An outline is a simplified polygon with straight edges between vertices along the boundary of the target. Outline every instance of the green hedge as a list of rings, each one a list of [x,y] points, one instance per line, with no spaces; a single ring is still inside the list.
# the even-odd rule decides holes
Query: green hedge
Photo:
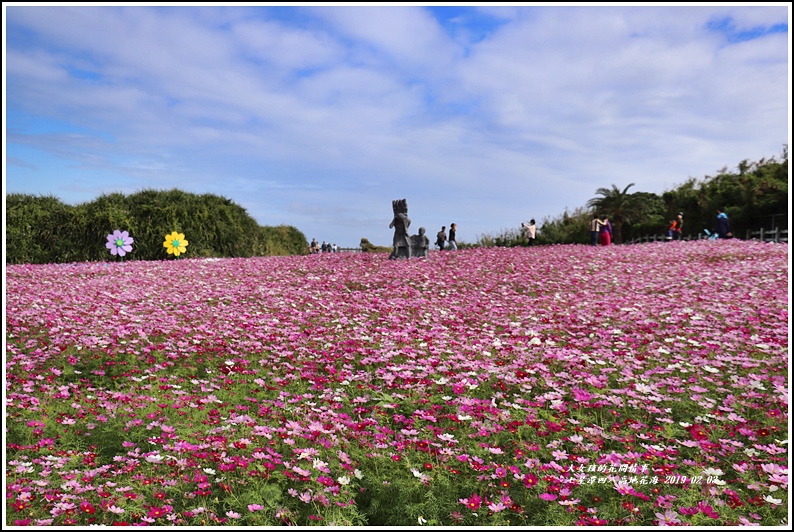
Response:
[[[184,234],[189,243],[185,257],[243,257],[277,255],[306,254],[308,245],[305,236],[296,228],[284,225],[275,227],[259,226],[245,209],[226,198],[211,194],[193,194],[176,189],[163,191],[149,189],[126,196],[120,193],[105,194],[90,202],[72,206],[65,204],[55,197],[23,194],[10,194],[6,197],[7,209],[6,234],[6,263],[51,263],[104,260],[114,259],[105,246],[107,235],[116,230],[127,231],[134,238],[133,251],[124,256],[125,260],[157,260],[169,257],[163,245],[166,234],[176,231]]]

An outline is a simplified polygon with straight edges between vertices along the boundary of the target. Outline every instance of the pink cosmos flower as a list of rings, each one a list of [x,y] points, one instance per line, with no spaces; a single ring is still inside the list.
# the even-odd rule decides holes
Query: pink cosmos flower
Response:
[[[658,526],[669,526],[680,525],[681,521],[678,519],[678,515],[675,511],[671,510],[667,510],[664,514],[658,512],[655,514],[658,519]]]
[[[492,511],[496,513],[507,509],[507,506],[506,506],[500,501],[492,503],[491,502],[488,506],[488,508]]]
[[[556,450],[552,452],[552,456],[556,459],[561,460],[567,459],[568,457],[568,453],[563,450]]]

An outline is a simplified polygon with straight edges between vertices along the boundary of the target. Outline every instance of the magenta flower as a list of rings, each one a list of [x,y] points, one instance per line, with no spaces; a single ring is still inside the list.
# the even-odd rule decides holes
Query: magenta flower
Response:
[[[557,495],[548,493],[544,493],[539,495],[539,498],[546,501],[553,501],[557,499],[558,497]]]
[[[700,512],[713,519],[719,518],[719,514],[716,513],[710,505],[702,501],[699,501],[697,507]]]
[[[131,236],[130,238],[128,231],[123,231],[115,230],[113,233],[108,235],[106,246],[110,251],[112,255],[125,256],[127,252],[131,252],[132,248],[131,244],[135,241]]]
[[[470,510],[475,511],[479,509],[482,502],[482,498],[476,493],[465,499],[459,499],[459,502],[466,505]]]

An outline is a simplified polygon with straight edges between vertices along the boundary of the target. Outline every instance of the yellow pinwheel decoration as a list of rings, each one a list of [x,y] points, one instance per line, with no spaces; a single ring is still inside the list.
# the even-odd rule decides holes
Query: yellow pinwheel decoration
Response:
[[[168,254],[172,254],[177,257],[182,253],[186,253],[186,247],[188,243],[183,233],[178,233],[174,231],[169,235],[165,235],[165,240],[163,244],[166,249]]]

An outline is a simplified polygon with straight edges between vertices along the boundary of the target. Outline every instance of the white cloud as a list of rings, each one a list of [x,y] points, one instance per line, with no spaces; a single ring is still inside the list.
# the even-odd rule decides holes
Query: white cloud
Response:
[[[417,7],[360,7],[344,7],[322,8],[316,11],[329,25],[346,37],[352,38],[363,46],[372,48],[377,54],[382,54],[399,68],[415,69],[426,75],[432,75],[432,69],[447,66],[456,53],[456,48],[431,15],[424,9]]]

